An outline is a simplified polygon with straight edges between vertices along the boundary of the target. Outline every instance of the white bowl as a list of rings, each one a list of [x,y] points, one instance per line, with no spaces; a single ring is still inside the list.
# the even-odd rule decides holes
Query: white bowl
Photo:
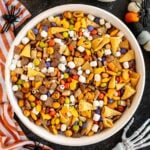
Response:
[[[31,20],[28,24],[24,26],[15,39],[10,49],[7,59],[5,74],[6,78],[6,86],[9,99],[12,106],[16,114],[26,127],[27,127],[34,133],[44,139],[51,142],[63,145],[70,146],[80,146],[87,145],[102,141],[110,137],[124,127],[124,126],[130,119],[133,115],[140,103],[142,96],[144,88],[145,82],[145,67],[143,58],[141,50],[135,38],[131,32],[122,21],[121,21],[116,17],[108,12],[102,9],[95,7],[86,5],[78,4],[71,4],[67,5],[64,5],[52,8],[40,14]],[[113,128],[107,129],[100,133],[94,135],[90,137],[73,138],[69,137],[69,138],[59,134],[58,135],[54,135],[50,133],[43,128],[37,126],[26,118],[23,114],[19,106],[18,105],[15,97],[12,90],[12,85],[10,81],[10,73],[9,66],[10,66],[13,55],[14,46],[19,44],[20,43],[22,38],[26,35],[27,31],[32,28],[39,22],[45,18],[49,16],[52,16],[63,12],[67,10],[76,11],[78,10],[83,11],[86,13],[90,13],[96,16],[101,17],[109,21],[115,26],[125,33],[125,35],[130,42],[132,47],[135,51],[136,59],[136,63],[137,71],[140,73],[141,77],[138,84],[137,89],[136,95],[134,96],[133,101],[131,107],[126,110],[123,114],[121,118],[115,123]]]

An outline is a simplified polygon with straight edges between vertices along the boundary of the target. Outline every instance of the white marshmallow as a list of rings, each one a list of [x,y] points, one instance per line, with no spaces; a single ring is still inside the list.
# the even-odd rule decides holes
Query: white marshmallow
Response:
[[[42,101],[46,101],[48,97],[46,96],[48,95],[44,94],[40,96],[40,98]]]
[[[63,43],[62,42],[62,40],[58,38],[54,38],[54,41],[59,44]]]
[[[86,69],[85,72],[86,74],[90,74],[91,71],[88,69]]]
[[[106,56],[109,55],[111,55],[111,50],[109,49],[105,49],[105,51],[104,52]]]
[[[92,41],[90,40],[93,40],[93,38],[94,37],[90,36],[89,35],[88,40]]]
[[[61,63],[58,65],[58,69],[62,71],[63,73],[66,69],[66,66],[63,64]]]
[[[130,68],[129,67],[129,62],[123,62],[123,67],[126,69]]]
[[[78,51],[82,53],[83,51],[84,53],[85,49],[83,46],[79,46],[77,49]]]
[[[51,94],[54,93],[54,90],[49,90],[50,95]]]
[[[97,132],[99,127],[97,124],[94,124],[92,128],[93,133],[94,132]]]
[[[115,53],[116,58],[117,57],[120,57],[121,56],[121,52],[119,51]]]
[[[30,41],[28,37],[24,37],[21,42],[23,42],[21,43],[25,45]]]
[[[20,57],[19,55],[15,54],[14,57],[14,59],[18,60]]]
[[[83,71],[82,70],[78,70],[77,74],[80,75],[82,75]]]
[[[75,99],[74,95],[70,95],[70,100],[72,104],[75,104]]]
[[[28,68],[32,68],[33,70],[34,66],[34,65],[31,61],[27,66]]]
[[[72,30],[68,32],[70,37],[74,37],[75,36],[75,32]]]
[[[82,69],[81,65],[79,68],[78,66],[78,70],[82,70]]]
[[[100,19],[99,21],[100,25],[104,25],[105,24],[105,20],[104,19]]]
[[[15,70],[16,68],[16,64],[11,64],[9,68],[11,70]]]
[[[49,72],[47,73],[53,73],[54,71],[54,67],[49,67],[47,71]]]
[[[94,100],[93,102],[93,106],[98,107],[99,107],[100,104],[98,100]]]
[[[69,112],[67,112],[67,116],[70,117],[73,115]]]
[[[61,56],[60,58],[60,62],[64,64],[66,64],[67,61],[65,56]]]
[[[21,60],[17,61],[17,65],[16,63],[17,67],[21,67],[21,61],[19,61]]]
[[[62,124],[61,127],[61,131],[66,131],[67,127],[66,124]]]
[[[41,36],[41,37],[45,38],[49,35],[48,34],[44,29],[43,32],[42,30],[40,34]]]
[[[80,75],[79,78],[79,82],[84,83],[86,82],[86,78],[82,75]]]
[[[18,89],[19,89],[17,85],[13,85],[12,88],[13,91],[18,91]]]
[[[45,67],[41,69],[42,74],[43,73],[47,73],[47,71],[48,71],[46,67]]]
[[[121,106],[126,106],[126,104],[127,106],[126,101],[121,100],[120,103]]]
[[[51,61],[51,59],[49,58],[47,58],[46,61]]]
[[[28,76],[24,74],[21,75],[21,80],[28,81]]]
[[[51,21],[55,18],[53,16],[49,16],[48,19],[50,21]]]
[[[36,116],[37,115],[40,113],[36,110],[35,106],[32,110],[32,114],[33,112]]]
[[[95,82],[96,80],[97,82],[101,80],[101,78],[100,74],[95,74],[94,78]]]
[[[104,104],[104,101],[100,100],[99,102],[99,106],[102,108]]]
[[[108,21],[106,24],[105,22],[105,27],[108,29],[112,28],[111,27],[111,25]]]
[[[89,20],[90,19],[92,21],[95,19],[95,18],[96,17],[91,14],[90,14],[87,16]]]
[[[35,81],[35,77],[29,77],[29,80],[33,81],[34,79]]]
[[[97,60],[102,61],[102,58],[100,57],[97,58],[99,59]]]
[[[75,63],[73,61],[69,61],[71,62],[68,62],[68,67],[71,69],[75,68]]]
[[[60,89],[64,90],[65,88],[65,86],[63,85],[58,86],[60,87]]]
[[[96,67],[97,65],[97,61],[91,61],[90,64],[91,67]]]
[[[93,119],[95,121],[99,121],[99,120],[101,116],[98,114],[94,114]]]
[[[87,30],[86,29],[83,33],[83,36],[89,38],[90,34],[91,33]]]

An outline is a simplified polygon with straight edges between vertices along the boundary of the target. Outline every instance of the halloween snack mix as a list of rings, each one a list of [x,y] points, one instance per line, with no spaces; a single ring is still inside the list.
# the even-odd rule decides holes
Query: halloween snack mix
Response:
[[[51,133],[56,134],[63,134],[68,137],[90,136],[103,130],[106,128],[112,128],[115,121],[120,118],[127,106],[130,106],[133,96],[136,92],[136,86],[140,77],[140,76],[136,71],[135,54],[124,34],[104,19],[96,17],[91,14],[86,14],[79,11],[67,11],[56,16],[52,16],[43,20],[32,29],[27,32],[26,36],[22,39],[20,44],[15,46],[13,60],[10,66],[12,87],[13,92],[24,115],[37,125],[42,126]]]

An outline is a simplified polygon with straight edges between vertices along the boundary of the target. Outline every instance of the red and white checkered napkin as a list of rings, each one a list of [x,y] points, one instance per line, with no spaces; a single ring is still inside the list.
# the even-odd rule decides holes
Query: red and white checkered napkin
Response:
[[[36,144],[32,141],[28,140],[24,133],[17,122],[14,119],[14,113],[9,102],[5,88],[5,84],[4,80],[5,78],[4,74],[5,70],[5,63],[8,52],[12,42],[14,38],[13,28],[11,26],[7,32],[1,33],[0,34],[0,150],[14,150],[23,149],[23,146],[28,145],[34,146]],[[17,0],[0,0],[0,31],[1,31],[5,23],[5,21],[2,16],[5,14],[8,14],[8,9],[10,10],[12,6],[15,6],[17,12],[17,9],[20,9],[19,18],[19,22],[16,22],[15,25],[16,28],[22,24],[25,20],[31,16],[31,15],[27,9]],[[46,146],[43,146],[43,149],[52,150],[52,149]]]

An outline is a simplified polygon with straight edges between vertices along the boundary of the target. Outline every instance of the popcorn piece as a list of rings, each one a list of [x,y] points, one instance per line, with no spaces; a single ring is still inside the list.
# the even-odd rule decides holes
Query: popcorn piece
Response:
[[[123,62],[123,67],[126,69],[130,68],[129,67],[129,62]]]
[[[46,96],[48,95],[44,94],[40,96],[40,98],[42,101],[46,101],[48,97]]]
[[[42,30],[40,34],[41,36],[41,37],[45,38],[49,35],[48,34],[45,30]]]
[[[85,72],[86,74],[90,74],[91,71],[88,69],[86,69]]]
[[[17,85],[13,85],[12,88],[13,91],[18,91],[18,89],[19,89]]]
[[[61,64],[58,65],[58,69],[62,71],[63,73],[66,69],[66,66],[65,65],[61,63]]]
[[[25,45],[30,41],[28,37],[24,37],[21,42],[23,42],[21,43]]]
[[[93,119],[95,121],[99,121],[100,117],[100,115],[98,114],[94,114]]]
[[[97,132],[99,127],[97,124],[94,124],[92,128],[93,133],[94,132]]]
[[[17,67],[21,67],[21,61],[19,61],[21,60],[17,61],[17,65],[16,63]]]
[[[75,68],[75,63],[73,61],[69,61],[71,62],[68,62],[68,67],[71,69]]]
[[[86,82],[86,78],[82,75],[80,75],[79,78],[79,82],[84,83]]]

